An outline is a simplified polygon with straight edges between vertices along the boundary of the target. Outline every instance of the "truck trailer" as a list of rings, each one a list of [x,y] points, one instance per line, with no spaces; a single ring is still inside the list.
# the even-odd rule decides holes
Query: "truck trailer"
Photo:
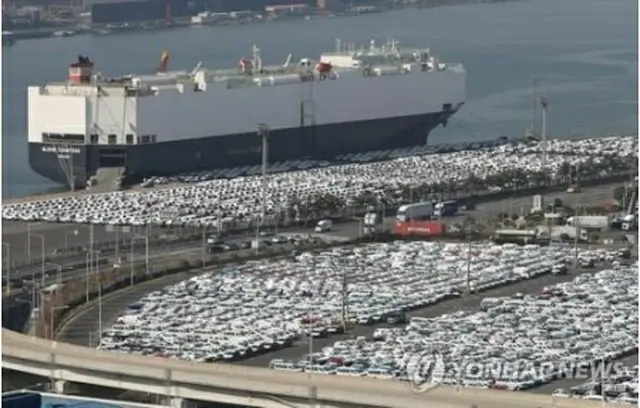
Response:
[[[434,212],[434,216],[441,218],[444,217],[448,217],[456,215],[459,209],[458,202],[453,200],[448,201],[440,202],[435,205]]]
[[[577,226],[581,228],[596,230],[601,230],[606,229],[610,226],[611,222],[610,218],[605,215],[590,215],[586,216],[575,216],[567,218],[567,225],[572,226]]]
[[[445,232],[445,224],[438,221],[395,221],[393,229],[393,235],[400,238],[430,238],[442,236]]]
[[[398,208],[396,217],[398,221],[405,222],[415,220],[430,220],[434,213],[434,208],[433,203],[429,202],[422,202],[413,204],[403,205]]]

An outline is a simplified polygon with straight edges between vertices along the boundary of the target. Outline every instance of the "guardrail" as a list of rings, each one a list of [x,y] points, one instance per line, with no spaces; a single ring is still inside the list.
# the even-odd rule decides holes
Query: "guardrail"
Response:
[[[55,380],[73,381],[111,387],[125,387],[129,390],[172,397],[177,396],[190,399],[214,401],[233,395],[237,398],[244,398],[245,404],[262,405],[260,399],[270,395],[307,405],[310,395],[318,402],[333,405],[420,408],[466,408],[474,405],[480,408],[583,408],[602,406],[600,401],[577,400],[569,398],[556,398],[551,395],[469,388],[441,385],[422,393],[412,392],[406,384],[398,381],[383,381],[369,378],[343,377],[315,375],[311,381],[308,376],[298,373],[279,372],[263,368],[247,367],[224,364],[197,363],[153,357],[101,351],[62,343],[55,343],[40,339],[30,339],[26,336],[3,330],[3,364],[13,369],[22,367],[42,375],[49,375]],[[625,405],[607,402],[607,406],[618,408]]]

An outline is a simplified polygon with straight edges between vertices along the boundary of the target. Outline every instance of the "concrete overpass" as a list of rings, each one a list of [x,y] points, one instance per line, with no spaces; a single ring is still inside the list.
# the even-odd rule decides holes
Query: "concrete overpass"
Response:
[[[602,402],[560,398],[528,393],[464,388],[460,390],[447,386],[441,386],[422,394],[414,394],[406,384],[401,382],[363,378],[343,377],[289,373],[234,365],[194,363],[160,358],[106,352],[27,336],[3,329],[2,338],[2,368],[53,378],[57,393],[63,393],[66,381],[130,390],[166,396],[173,407],[180,408],[188,406],[188,400],[219,402],[269,408],[294,407],[309,407],[310,394],[314,397],[316,407],[351,407],[448,408],[470,408],[473,404],[480,408],[576,408],[603,407]],[[609,408],[623,408],[623,405],[606,403]]]

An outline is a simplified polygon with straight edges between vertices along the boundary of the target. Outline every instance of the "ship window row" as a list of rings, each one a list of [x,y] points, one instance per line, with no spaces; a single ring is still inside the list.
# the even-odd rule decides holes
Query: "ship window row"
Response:
[[[138,144],[143,144],[156,143],[157,139],[157,135],[153,134],[154,135],[143,135],[138,137]]]
[[[48,143],[60,143],[79,144],[83,144],[85,140],[85,136],[81,134],[73,134],[51,133],[43,133],[42,136],[43,142]]]
[[[139,144],[156,143],[157,135],[144,135],[136,137],[135,135],[131,134],[125,134],[125,142],[128,146],[134,144],[134,140]],[[116,134],[107,134],[107,140],[108,144],[113,145],[118,144]],[[90,134],[90,144],[98,144],[100,141],[100,134]]]

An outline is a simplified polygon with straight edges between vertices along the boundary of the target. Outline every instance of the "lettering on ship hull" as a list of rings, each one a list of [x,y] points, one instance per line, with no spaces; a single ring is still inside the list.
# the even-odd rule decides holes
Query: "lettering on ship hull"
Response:
[[[69,159],[73,155],[77,155],[81,153],[80,148],[75,147],[59,146],[51,145],[42,146],[42,153],[52,153],[56,154],[59,159]]]

